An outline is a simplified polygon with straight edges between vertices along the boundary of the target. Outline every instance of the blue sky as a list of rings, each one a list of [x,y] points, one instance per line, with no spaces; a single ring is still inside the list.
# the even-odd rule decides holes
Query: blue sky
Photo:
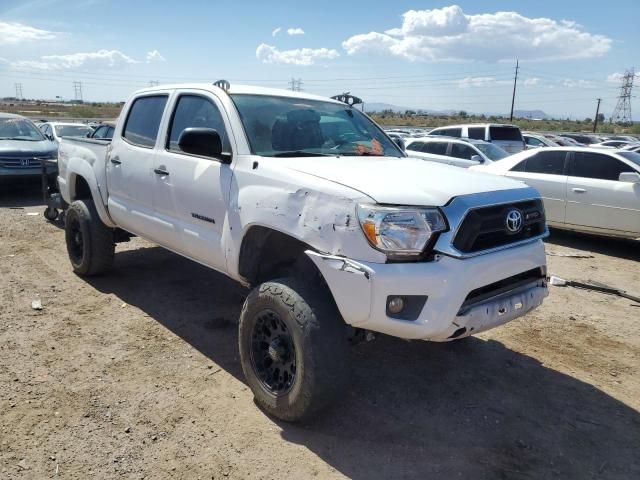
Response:
[[[0,97],[15,95],[15,83],[21,83],[25,98],[74,98],[73,81],[81,81],[85,101],[120,100],[151,82],[214,81],[223,77],[233,82],[286,88],[291,77],[302,79],[304,90],[326,96],[349,90],[369,102],[383,102],[415,108],[461,109],[473,112],[508,112],[516,57],[522,65],[516,109],[540,109],[559,116],[576,118],[593,117],[597,97],[603,98],[602,111],[609,116],[614,108],[622,71],[638,64],[640,2],[635,0],[600,3],[570,1],[468,2],[395,1],[391,2],[213,1],[0,0]]]

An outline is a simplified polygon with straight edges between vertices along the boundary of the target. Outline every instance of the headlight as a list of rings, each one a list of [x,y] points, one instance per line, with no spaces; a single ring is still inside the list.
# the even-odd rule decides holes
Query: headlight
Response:
[[[364,205],[360,204],[357,209],[358,216],[362,230],[372,246],[384,252],[391,258],[405,258],[421,254],[427,244],[435,233],[446,230],[446,222],[438,209],[430,208],[402,207],[385,207],[373,205]]]

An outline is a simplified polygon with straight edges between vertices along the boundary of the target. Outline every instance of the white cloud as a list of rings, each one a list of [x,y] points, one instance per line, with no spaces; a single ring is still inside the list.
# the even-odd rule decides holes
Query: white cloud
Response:
[[[95,52],[79,53],[64,55],[54,55],[42,56],[38,61],[23,61],[13,62],[11,66],[18,69],[23,68],[28,68],[44,70],[58,70],[71,69],[81,67],[115,67],[127,64],[134,64],[139,62],[117,50],[108,50],[104,49]]]
[[[303,29],[298,27],[296,28],[288,28],[287,30],[287,34],[291,36],[300,35],[304,35],[305,33]]]
[[[146,63],[159,62],[165,62],[166,60],[160,53],[158,50],[153,50],[146,53]]]
[[[572,88],[594,88],[594,84],[590,81],[585,80],[581,79],[576,80],[574,79],[568,79],[568,78],[563,81],[562,85],[565,87]]]
[[[557,21],[546,18],[529,18],[514,12],[502,12],[468,15],[457,4],[440,9],[422,10],[410,10],[404,13],[402,26],[381,32],[372,32],[354,35],[341,43],[348,55],[371,52],[391,55],[411,61],[426,60],[471,60],[494,61],[519,59],[523,60],[552,60],[599,57],[609,51],[612,42],[610,38],[585,32],[582,26],[570,21]]]
[[[258,46],[256,50],[256,56],[262,63],[285,64],[305,66],[313,65],[318,60],[331,60],[339,57],[339,53],[335,49],[319,48],[317,49],[305,48],[289,50],[280,50],[275,47],[263,43]]]
[[[607,76],[606,81],[609,83],[620,84],[624,76],[622,73],[616,72]]]
[[[494,86],[510,84],[510,81],[502,80],[498,80],[494,77],[467,77],[459,81],[458,82],[458,88],[471,88],[490,87]]]
[[[540,78],[534,77],[530,78],[524,79],[523,84],[528,87],[531,86],[536,86],[540,84]]]
[[[276,27],[272,32],[272,37],[275,37],[281,32],[282,28],[280,27]]]
[[[15,45],[21,43],[33,41],[49,40],[55,38],[58,34],[55,32],[39,29],[27,25],[16,23],[0,22],[0,45]]]

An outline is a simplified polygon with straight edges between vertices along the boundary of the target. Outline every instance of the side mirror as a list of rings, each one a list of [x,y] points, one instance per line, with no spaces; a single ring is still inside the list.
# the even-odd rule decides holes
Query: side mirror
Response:
[[[47,134],[45,135],[48,140],[50,141],[54,141],[54,139],[53,135],[49,134]]]
[[[93,133],[89,132],[84,135],[88,138],[90,138],[92,134]]]
[[[484,163],[484,158],[479,155],[475,154],[477,155],[472,155],[471,159],[469,160],[479,163]]]
[[[619,178],[618,180],[622,182],[633,183],[640,183],[640,173],[634,172],[623,172],[619,174]]]
[[[399,137],[393,139],[394,142],[403,152],[406,151],[406,145],[403,139]]]
[[[231,159],[230,155],[222,153],[222,141],[220,135],[215,129],[207,128],[199,128],[191,127],[183,130],[180,135],[178,141],[178,145],[181,150],[186,153],[196,155],[216,158],[225,163],[230,163]]]

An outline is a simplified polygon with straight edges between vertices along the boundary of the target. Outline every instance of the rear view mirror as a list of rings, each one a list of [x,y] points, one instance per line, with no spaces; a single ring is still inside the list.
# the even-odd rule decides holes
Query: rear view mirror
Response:
[[[484,159],[479,155],[475,154],[477,155],[473,155],[470,160],[479,163],[484,163]]]
[[[178,141],[179,148],[184,152],[190,154],[215,158],[219,159],[224,163],[230,163],[230,156],[222,153],[222,141],[220,135],[215,129],[207,128],[192,128],[185,128],[180,135]]]
[[[623,182],[632,183],[640,183],[640,173],[634,172],[623,172],[619,174],[619,181]]]

